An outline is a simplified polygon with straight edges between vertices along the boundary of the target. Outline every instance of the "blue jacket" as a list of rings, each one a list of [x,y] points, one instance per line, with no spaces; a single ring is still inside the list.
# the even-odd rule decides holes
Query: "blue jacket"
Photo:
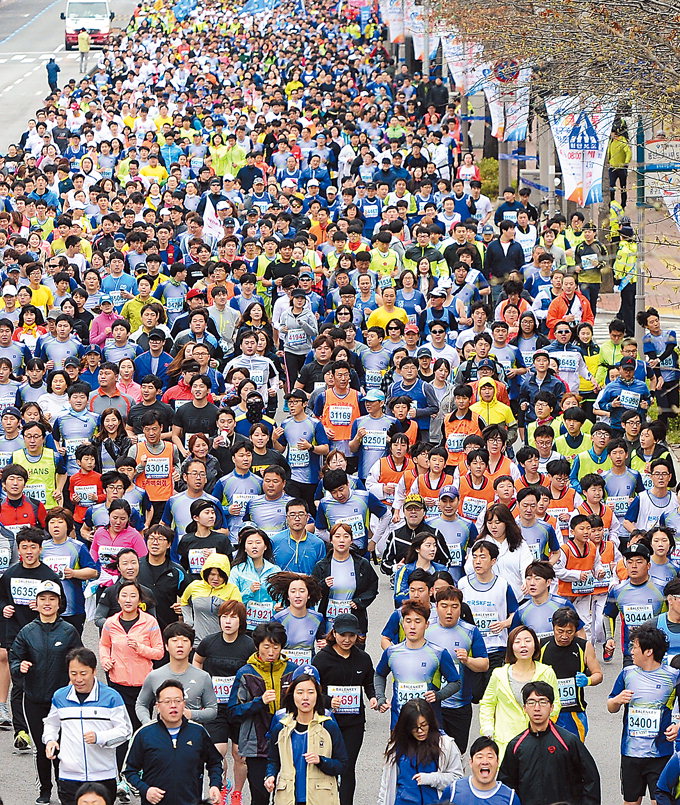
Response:
[[[166,725],[160,719],[140,728],[134,735],[127,756],[123,773],[129,783],[139,791],[142,801],[146,801],[146,794],[150,787],[158,787],[164,790],[163,805],[184,805],[201,802],[204,767],[208,771],[210,786],[222,787],[222,758],[204,727],[184,718],[174,744]]]
[[[552,393],[558,401],[567,390],[564,383],[549,370],[546,377],[540,385],[538,383],[535,370],[530,369],[523,377],[520,389],[519,396],[520,403],[525,402],[530,403],[528,408],[524,413],[526,423],[535,421],[536,417],[533,407],[534,400],[539,391],[546,391]]]
[[[144,376],[154,373],[151,371],[152,359],[151,353],[148,351],[143,353],[134,359],[135,371],[135,382],[140,383]],[[160,378],[163,384],[163,391],[167,390],[170,383],[167,371],[167,368],[174,358],[165,351],[160,354],[158,365],[158,370],[155,374]]]
[[[599,409],[609,412],[610,416],[610,424],[616,428],[621,428],[621,417],[625,411],[631,409],[635,398],[633,398],[628,405],[611,406],[612,401],[617,398],[623,393],[628,393],[632,395],[639,395],[639,400],[635,409],[641,414],[645,414],[647,409],[641,407],[640,402],[645,401],[649,404],[651,399],[649,390],[645,382],[641,380],[634,379],[629,383],[624,382],[620,377],[606,385],[597,405]]]
[[[657,805],[676,805],[680,800],[677,796],[680,783],[680,754],[676,751],[669,759],[658,780],[655,798]]]

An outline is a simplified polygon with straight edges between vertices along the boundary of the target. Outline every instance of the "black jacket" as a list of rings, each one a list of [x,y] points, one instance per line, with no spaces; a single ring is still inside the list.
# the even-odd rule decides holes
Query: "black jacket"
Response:
[[[41,562],[36,568],[26,569],[20,561],[9,567],[0,578],[0,610],[9,605],[13,606],[15,611],[12,617],[4,620],[4,632],[2,646],[9,649],[20,629],[37,618],[38,614],[28,603],[18,603],[13,592],[12,579],[16,580],[15,593],[22,594],[34,586],[36,581],[52,580],[62,587],[60,580],[55,572],[45,564]]]
[[[391,576],[397,564],[405,558],[416,534],[423,532],[432,533],[437,539],[437,553],[434,561],[448,566],[451,562],[449,550],[445,539],[441,533],[423,521],[417,528],[413,529],[405,523],[390,533],[387,538],[382,560],[380,567],[382,572]]]
[[[370,655],[356,645],[351,650],[348,658],[341,657],[332,646],[326,646],[313,657],[312,664],[319,672],[323,692],[328,696],[328,685],[353,686],[360,686],[368,699],[374,698],[376,694],[374,682],[374,668]],[[336,713],[335,718],[340,728],[352,726],[365,723],[365,704],[363,694],[360,700],[360,712],[356,714],[348,714]],[[330,696],[325,704],[330,707]]]
[[[360,627],[365,634],[368,630],[367,608],[375,599],[378,594],[378,577],[369,561],[351,551],[350,556],[354,564],[356,587],[356,591],[352,599],[357,608],[353,611],[359,622]],[[314,568],[312,575],[319,580],[322,591],[322,598],[319,604],[319,611],[326,616],[330,590],[324,582],[324,579],[331,575],[331,569],[332,551],[330,551],[325,559],[319,561]]]
[[[73,625],[59,617],[54,623],[44,623],[38,618],[22,628],[16,636],[9,653],[10,670],[14,679],[23,679],[25,696],[35,702],[49,705],[56,690],[67,685],[69,681],[66,657],[71,650],[82,645],[80,635]],[[22,661],[30,661],[33,665],[25,675],[20,672],[20,665]]]
[[[172,604],[176,603],[179,595],[185,586],[186,572],[180,565],[168,559],[160,566],[151,565],[147,555],[139,560],[140,567],[138,577],[139,583],[150,590],[156,602],[156,615],[161,631],[169,624],[178,621],[179,616],[172,608]]]
[[[528,729],[511,740],[507,747],[498,775],[499,780],[514,789],[523,805],[543,805],[548,802],[566,801],[580,805],[601,805],[601,796],[599,771],[592,756],[577,736],[550,722],[547,730],[541,733],[535,733]]]

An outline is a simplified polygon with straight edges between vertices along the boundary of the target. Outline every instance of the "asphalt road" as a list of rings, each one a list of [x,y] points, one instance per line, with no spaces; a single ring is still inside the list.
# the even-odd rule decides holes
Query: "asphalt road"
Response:
[[[34,116],[48,92],[48,88],[45,65],[50,57],[55,57],[60,67],[60,86],[71,78],[79,78],[79,56],[76,51],[64,51],[64,24],[59,15],[66,7],[66,0],[0,0],[0,148],[4,152],[10,143],[18,140],[28,119]],[[113,0],[112,8],[118,15],[112,24],[116,27],[125,25],[135,4],[132,0]],[[90,65],[94,66],[98,51],[94,51],[90,56]]]

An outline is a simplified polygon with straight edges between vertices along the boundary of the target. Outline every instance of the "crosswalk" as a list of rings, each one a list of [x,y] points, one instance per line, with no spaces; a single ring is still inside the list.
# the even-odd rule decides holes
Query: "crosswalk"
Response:
[[[25,52],[21,53],[0,53],[0,64],[37,64],[42,62],[46,62],[51,58],[55,58],[59,61],[76,61],[79,57],[78,51],[65,51],[56,53],[29,53]]]
[[[595,322],[593,340],[597,343],[601,343],[608,339],[608,326],[611,321],[615,317],[613,313],[607,312],[598,312]],[[680,328],[680,316],[670,316],[662,315],[661,320],[662,328],[676,330],[676,333]]]

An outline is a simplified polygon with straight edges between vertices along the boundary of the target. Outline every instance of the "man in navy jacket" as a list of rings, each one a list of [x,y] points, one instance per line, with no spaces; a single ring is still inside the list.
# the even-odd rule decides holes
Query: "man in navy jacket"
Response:
[[[135,382],[140,383],[145,376],[151,374],[158,376],[161,380],[163,384],[163,391],[166,391],[169,386],[169,380],[167,368],[173,359],[171,355],[164,351],[164,347],[166,336],[162,330],[158,329],[153,329],[148,337],[149,343],[149,350],[141,354],[134,359],[135,371]]]

